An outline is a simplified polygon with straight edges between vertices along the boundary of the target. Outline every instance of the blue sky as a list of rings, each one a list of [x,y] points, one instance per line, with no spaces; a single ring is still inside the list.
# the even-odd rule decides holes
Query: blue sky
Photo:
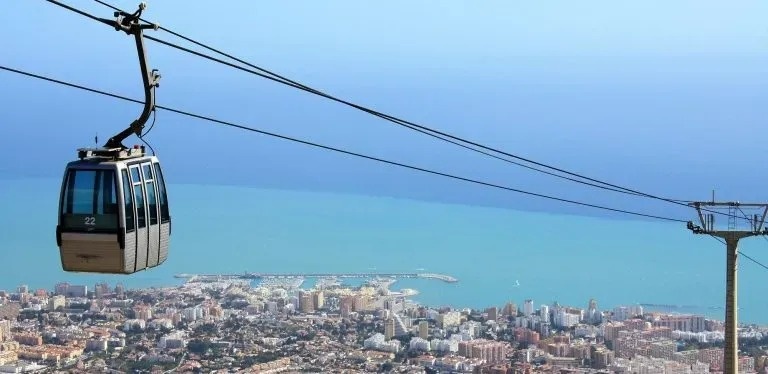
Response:
[[[314,87],[383,111],[537,160],[645,191],[685,199],[706,198],[714,187],[724,199],[763,200],[763,165],[768,71],[768,27],[763,20],[768,4],[757,2],[676,1],[429,2],[421,1],[353,2],[230,1],[215,5],[209,2],[152,1],[144,15],[150,20]],[[683,217],[681,210],[590,190],[475,155],[336,104],[148,41],[150,64],[164,75],[157,93],[158,103],[344,148],[530,190],[611,205]],[[149,139],[166,166],[169,182],[225,184],[344,191],[531,209],[583,212],[560,205],[394,169],[161,112]],[[141,98],[140,80],[133,42],[128,36],[42,1],[14,1],[13,11],[0,13],[0,29],[4,36],[0,58],[2,64]],[[5,102],[0,133],[0,145],[14,153],[44,146],[50,152],[0,160],[0,177],[58,176],[77,147],[90,144],[96,131],[102,140],[123,128],[138,114],[140,107],[0,72],[0,101]],[[106,18],[112,11],[89,0],[66,2]],[[113,4],[133,11],[135,2],[120,1]],[[154,36],[182,43],[164,32],[151,32]]]

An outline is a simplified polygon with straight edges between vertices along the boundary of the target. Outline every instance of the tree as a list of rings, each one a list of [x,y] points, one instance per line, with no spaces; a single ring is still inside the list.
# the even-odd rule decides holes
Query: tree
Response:
[[[214,324],[212,324],[206,323],[195,328],[195,334],[200,335],[211,335],[216,336],[218,333],[218,327]]]
[[[150,305],[154,305],[157,301],[156,299],[153,295],[147,294],[143,294],[140,299],[143,303]]]
[[[407,346],[412,338],[413,338],[412,334],[409,333],[409,334],[397,336],[393,338],[399,341],[400,341],[403,346]]]
[[[206,353],[210,348],[212,343],[198,339],[194,339],[190,341],[189,341],[187,345],[188,350],[193,353],[202,354]]]

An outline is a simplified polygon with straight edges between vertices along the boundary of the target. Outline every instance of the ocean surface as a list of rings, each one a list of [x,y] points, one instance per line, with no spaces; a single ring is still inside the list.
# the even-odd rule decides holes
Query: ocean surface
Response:
[[[639,303],[687,306],[671,311],[700,313],[712,318],[723,319],[725,291],[725,247],[710,237],[694,235],[683,224],[603,219],[363,196],[222,186],[168,185],[173,227],[170,256],[163,266],[126,277],[63,273],[55,241],[56,210],[60,183],[59,179],[0,179],[0,289],[13,290],[21,284],[50,290],[59,280],[92,286],[97,282],[120,283],[132,288],[181,284],[173,275],[179,273],[310,272],[415,272],[419,269],[456,276],[460,282],[451,284],[433,280],[399,280],[392,288],[414,288],[420,291],[415,301],[431,306],[484,307],[533,299],[535,305],[558,303],[586,308],[589,298],[595,298],[602,309]],[[768,300],[765,296],[768,271],[742,257],[740,261],[739,322],[768,324]],[[761,238],[744,239],[741,251],[768,264],[768,242]]]

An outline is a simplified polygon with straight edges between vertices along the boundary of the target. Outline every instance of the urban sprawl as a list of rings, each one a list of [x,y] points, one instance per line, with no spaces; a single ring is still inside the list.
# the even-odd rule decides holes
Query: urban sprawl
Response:
[[[390,291],[394,279],[376,278],[354,287],[342,284],[337,278],[322,278],[309,289],[302,289],[303,278],[281,279],[264,279],[254,285],[246,280],[189,281],[180,286],[129,290],[120,285],[97,284],[92,288],[60,282],[51,290],[31,290],[24,284],[13,292],[0,291],[0,372],[124,373],[128,372],[177,373],[213,372],[222,373],[330,372],[343,373],[372,372],[422,373],[453,372],[478,373],[700,373],[723,372],[723,323],[700,316],[647,312],[639,305],[600,310],[595,300],[585,300],[585,308],[553,305],[537,305],[530,299],[480,310],[421,306],[408,299],[416,290]],[[768,327],[739,326],[740,349],[739,372],[768,373]]]

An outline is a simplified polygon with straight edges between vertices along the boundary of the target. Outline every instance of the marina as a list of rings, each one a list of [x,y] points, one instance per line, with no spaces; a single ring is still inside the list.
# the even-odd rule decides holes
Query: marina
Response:
[[[432,273],[373,273],[369,272],[361,273],[257,273],[245,272],[242,274],[176,274],[175,277],[187,279],[187,282],[201,282],[222,281],[238,279],[245,280],[284,279],[291,279],[296,278],[300,279],[307,278],[335,279],[342,278],[355,278],[359,279],[366,278],[410,278],[433,279],[442,281],[448,283],[453,283],[458,282],[458,279],[448,275]]]

